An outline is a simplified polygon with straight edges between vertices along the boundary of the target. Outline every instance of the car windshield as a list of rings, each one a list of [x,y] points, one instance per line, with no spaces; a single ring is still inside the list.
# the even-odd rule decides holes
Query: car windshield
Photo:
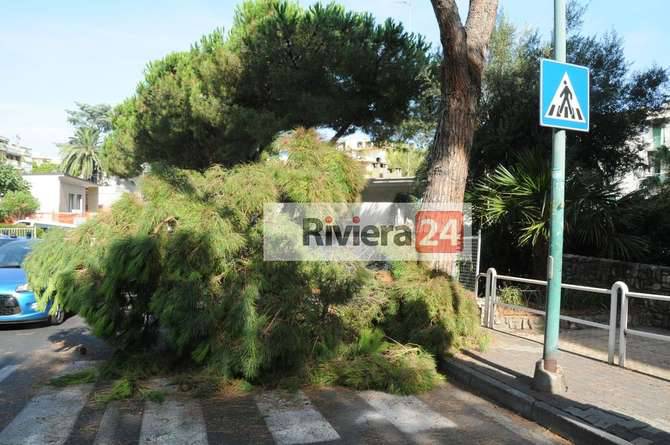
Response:
[[[14,241],[0,246],[0,268],[18,268],[22,266],[23,261],[32,248],[32,243],[23,240],[21,241]]]

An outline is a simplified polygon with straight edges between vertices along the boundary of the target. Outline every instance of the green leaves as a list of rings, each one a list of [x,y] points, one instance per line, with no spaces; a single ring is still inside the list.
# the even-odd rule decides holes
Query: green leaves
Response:
[[[110,118],[111,114],[111,106],[106,104],[100,104],[94,105],[76,102],[77,110],[66,110],[68,122],[76,128],[90,128],[98,130],[99,133],[103,134],[111,130],[111,122]]]
[[[102,173],[99,151],[100,145],[100,133],[98,129],[91,127],[81,127],[76,130],[75,136],[71,137],[68,143],[59,145],[62,159],[61,168],[65,174],[89,180],[93,182],[97,182],[97,175]]]
[[[475,183],[471,196],[477,213],[484,225],[504,227],[513,234],[520,246],[546,245],[549,237],[549,209],[550,183],[548,162],[538,151],[521,153],[516,163],[509,167],[499,166],[492,172]],[[635,234],[635,220],[627,201],[620,201],[619,184],[605,181],[597,174],[586,172],[580,169],[573,169],[567,174],[565,198],[565,233],[568,246],[572,251],[580,251],[611,258],[626,259],[640,257],[647,249],[645,241]]]
[[[163,162],[173,166],[203,171],[215,164],[229,166],[257,160],[278,133],[298,127],[331,127],[341,136],[360,128],[374,135],[382,136],[395,132],[397,124],[409,116],[413,100],[426,88],[420,76],[428,64],[427,45],[422,38],[405,32],[401,25],[392,21],[376,24],[371,15],[350,12],[335,4],[317,4],[305,10],[293,2],[278,0],[251,0],[238,5],[233,27],[227,37],[219,29],[204,37],[188,51],[173,53],[148,65],[145,77],[138,86],[135,95],[115,110],[112,120],[113,131],[104,143],[105,165],[112,172],[124,176],[135,174],[143,162]]]
[[[0,220],[15,219],[20,219],[33,213],[39,208],[39,202],[32,195],[29,190],[29,183],[22,178],[20,171],[11,165],[2,163],[0,166]]]
[[[0,216],[4,219],[21,219],[34,213],[39,207],[39,203],[35,197],[27,190],[23,190],[19,191],[10,191],[5,194],[0,201]]]
[[[334,344],[341,340],[341,332],[329,311],[332,305],[346,302],[359,293],[368,277],[358,265],[264,262],[260,223],[264,204],[307,196],[330,201],[356,198],[363,185],[358,164],[319,139],[315,130],[297,130],[282,137],[277,143],[290,154],[287,162],[271,159],[254,164],[239,165],[232,169],[214,167],[202,173],[157,165],[141,180],[142,198],[127,194],[107,212],[69,232],[50,231],[29,257],[25,266],[31,283],[41,302],[53,300],[82,315],[96,332],[123,350],[138,351],[155,345],[159,334],[171,353],[179,357],[219,365],[222,372],[252,379],[264,373],[300,368],[319,344]],[[324,163],[330,167],[322,172]]]
[[[475,205],[475,210],[485,225],[505,224],[517,234],[519,245],[536,244],[539,240],[548,238],[549,222],[549,184],[548,171],[549,167],[545,159],[538,152],[529,152],[519,156],[516,164],[509,168],[500,165],[490,174],[479,180],[475,185],[472,192],[472,198]]]
[[[25,191],[29,190],[29,184],[23,179],[19,170],[8,164],[0,163],[0,197],[4,196],[7,193],[13,191]]]
[[[614,32],[601,35],[583,35],[577,25],[585,8],[571,5],[570,19],[575,27],[570,33],[568,41],[568,62],[586,66],[591,69],[591,128],[588,134],[568,133],[567,146],[568,165],[599,174],[609,180],[617,179],[623,171],[629,171],[638,167],[640,162],[639,151],[645,143],[641,137],[655,115],[663,110],[670,97],[668,69],[653,66],[638,72],[631,72],[631,64],[625,54],[621,38]],[[550,43],[543,40],[536,30],[520,32],[501,14],[491,40],[489,60],[484,79],[484,93],[480,108],[480,126],[475,136],[471,168],[474,178],[482,176],[500,164],[508,166],[515,162],[515,153],[528,150],[543,150],[546,156],[550,156],[551,132],[538,126],[539,58],[550,56]]]

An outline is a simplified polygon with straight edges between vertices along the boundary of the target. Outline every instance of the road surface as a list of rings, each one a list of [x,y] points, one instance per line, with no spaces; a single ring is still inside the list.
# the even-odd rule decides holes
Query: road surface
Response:
[[[313,443],[336,444],[563,444],[568,443],[538,426],[448,383],[429,393],[418,396],[403,397],[372,391],[354,391],[342,388],[307,388],[297,392],[258,389],[253,392],[195,399],[164,381],[160,383],[167,396],[163,403],[134,400],[113,402],[106,405],[96,403],[93,396],[99,384],[77,385],[64,388],[53,388],[44,384],[55,374],[98,364],[110,353],[104,344],[90,335],[86,325],[76,316],[58,327],[29,326],[18,328],[0,328],[0,445],[43,444],[91,444],[194,445],[217,444],[292,444]],[[86,345],[87,353],[82,356],[79,347]]]

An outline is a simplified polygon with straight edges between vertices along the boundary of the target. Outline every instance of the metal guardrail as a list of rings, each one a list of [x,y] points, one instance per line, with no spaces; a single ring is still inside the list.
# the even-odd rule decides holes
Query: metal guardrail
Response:
[[[606,295],[610,295],[610,312],[608,324],[561,315],[560,319],[574,323],[588,326],[608,331],[608,363],[613,365],[616,349],[618,298],[621,294],[621,310],[619,326],[619,348],[618,363],[619,367],[625,367],[627,342],[627,335],[633,335],[663,341],[670,342],[670,336],[632,329],[628,328],[628,311],[630,298],[649,299],[670,302],[670,296],[635,292],[631,292],[626,283],[617,280],[610,289],[563,283],[560,288]],[[545,311],[507,303],[500,302],[497,293],[497,280],[536,285],[547,286],[547,281],[504,275],[498,275],[494,268],[489,268],[486,273],[481,273],[476,277],[475,290],[475,296],[478,291],[480,278],[486,278],[483,323],[486,327],[493,329],[496,306],[505,307],[545,316]]]
[[[36,227],[0,227],[0,235],[8,236],[14,238],[36,238]]]

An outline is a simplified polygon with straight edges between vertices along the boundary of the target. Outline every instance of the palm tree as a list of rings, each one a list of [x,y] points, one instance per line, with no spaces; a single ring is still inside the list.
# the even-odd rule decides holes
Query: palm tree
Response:
[[[80,127],[70,139],[68,143],[59,145],[62,157],[61,168],[66,174],[97,182],[98,176],[101,172],[100,147],[100,133],[96,128],[86,127]]]
[[[548,245],[550,208],[550,171],[546,155],[537,150],[522,152],[512,167],[498,166],[494,171],[478,180],[474,185],[470,198],[483,225],[501,227],[513,233],[519,246],[532,246],[534,273],[543,277]],[[648,247],[645,239],[636,235],[636,213],[631,199],[622,198],[618,191],[618,184],[609,182],[597,175],[575,167],[566,177],[565,222],[566,245],[574,253],[587,254],[625,260],[637,258],[644,254]]]

